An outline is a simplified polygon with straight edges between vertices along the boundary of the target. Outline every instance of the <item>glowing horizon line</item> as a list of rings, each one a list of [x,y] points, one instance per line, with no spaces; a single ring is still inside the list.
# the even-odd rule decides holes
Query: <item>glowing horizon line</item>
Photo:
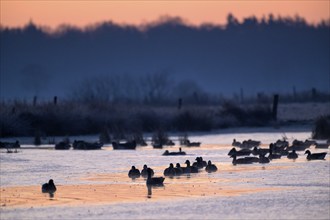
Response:
[[[122,27],[134,27],[138,29],[144,29],[150,27],[156,26],[162,24],[172,21],[176,21],[178,25],[179,23],[189,27],[194,27],[199,28],[205,26],[210,25],[214,27],[224,27],[229,24],[227,20],[223,23],[205,21],[198,24],[191,22],[187,19],[180,16],[165,15],[161,15],[155,19],[151,19],[148,21],[142,21],[138,23],[132,22],[119,22],[112,19],[107,19],[100,21],[92,22],[83,25],[71,24],[68,22],[59,24],[54,27],[51,25],[36,24],[31,17],[25,24],[12,26],[10,25],[4,25],[0,20],[0,29],[23,29],[29,26],[29,25],[33,25],[41,29],[47,30],[51,32],[55,32],[64,28],[69,28],[83,30],[87,30],[92,28],[96,28],[104,24],[108,24],[110,23]],[[256,18],[259,23],[264,19],[268,23],[270,16],[273,16],[274,20],[285,19],[290,19],[294,21],[297,18],[303,19],[304,22],[309,26],[317,26],[323,23],[329,26],[330,24],[330,17],[326,19],[321,19],[317,22],[310,22],[304,17],[297,14],[293,16],[288,15],[284,16],[279,14],[275,15],[271,13],[257,17],[256,15],[253,15],[240,18],[235,17],[232,13],[228,13],[227,16],[231,14],[237,20],[239,24],[243,23],[245,19]]]

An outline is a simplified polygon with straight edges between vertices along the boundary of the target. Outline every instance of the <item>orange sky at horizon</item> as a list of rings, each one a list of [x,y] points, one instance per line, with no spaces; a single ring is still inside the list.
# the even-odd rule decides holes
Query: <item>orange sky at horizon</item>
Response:
[[[131,0],[99,0],[95,1],[85,0],[66,1],[60,0],[56,1],[50,0],[46,1],[26,0],[0,0],[0,22],[2,26],[9,27],[22,27],[31,21],[39,25],[55,28],[62,24],[67,24],[82,27],[105,21],[111,21],[121,24],[132,24],[137,25],[154,21],[165,15],[172,16],[178,16],[182,18],[190,24],[197,25],[204,23],[225,24],[228,13],[231,13],[240,20],[245,17],[254,15],[259,18],[263,16],[267,16],[271,13],[277,16],[293,16],[298,15],[303,17],[310,23],[316,23],[330,18],[330,0],[293,0],[289,1],[275,0],[266,1],[256,0],[232,0],[228,1],[220,0],[193,1],[185,0],[178,1],[170,0],[158,0],[154,1],[148,0],[143,1]]]

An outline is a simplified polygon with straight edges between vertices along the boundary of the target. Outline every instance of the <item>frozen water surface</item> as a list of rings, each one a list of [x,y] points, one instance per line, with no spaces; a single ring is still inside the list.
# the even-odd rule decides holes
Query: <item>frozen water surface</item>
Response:
[[[239,141],[250,139],[260,140],[265,146],[286,135],[290,142],[294,139],[304,140],[310,137],[310,132],[300,131],[283,131],[270,129],[263,132],[250,130],[231,133],[230,131],[219,134],[198,134],[189,138],[193,141],[201,141],[203,145],[199,148],[182,148],[187,152],[186,156],[169,157],[161,156],[164,150],[157,150],[150,147],[139,147],[134,151],[114,151],[111,146],[95,151],[58,151],[51,149],[24,149],[27,145],[18,153],[7,154],[2,151],[0,155],[1,169],[1,188],[17,186],[29,186],[40,185],[52,177],[58,185],[87,184],[144,184],[143,178],[133,182],[125,176],[130,167],[134,165],[141,169],[143,164],[147,164],[155,169],[157,175],[161,175],[164,168],[170,163],[180,162],[182,165],[187,158],[193,162],[196,156],[201,156],[206,160],[210,160],[218,166],[219,172],[208,174],[204,171],[189,178],[174,179],[166,178],[164,192],[173,184],[185,184],[194,179],[211,181],[216,179],[216,188],[229,187],[236,189],[268,189],[261,191],[254,191],[237,195],[193,196],[179,197],[172,199],[165,199],[147,198],[147,188],[144,201],[134,202],[123,202],[107,204],[65,205],[38,206],[28,207],[1,207],[1,219],[174,219],[318,219],[330,219],[330,182],[329,149],[315,149],[311,147],[311,152],[328,152],[326,160],[320,161],[307,161],[303,152],[298,152],[299,158],[295,161],[283,158],[264,165],[258,164],[233,166],[227,154],[231,146],[233,138]],[[126,178],[116,179],[109,179],[105,181],[93,180],[86,178],[97,174],[116,175],[121,174]],[[178,151],[178,146],[166,148],[171,151]],[[152,196],[160,192],[155,189]]]

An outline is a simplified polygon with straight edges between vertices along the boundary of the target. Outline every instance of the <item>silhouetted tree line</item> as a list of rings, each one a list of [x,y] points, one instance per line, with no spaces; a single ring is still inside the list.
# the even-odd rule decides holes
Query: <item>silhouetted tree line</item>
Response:
[[[160,74],[154,76],[155,72],[167,72],[172,74],[174,83],[186,79],[197,82],[203,90],[217,94],[221,93],[226,96],[242,88],[247,96],[256,92],[255,88],[267,92],[280,90],[284,92],[291,91],[292,86],[305,90],[314,87],[322,92],[328,90],[329,59],[329,20],[314,25],[308,24],[302,17],[274,17],[273,15],[260,19],[252,16],[244,19],[240,22],[230,13],[227,20],[227,24],[222,26],[207,24],[198,27],[186,25],[180,18],[168,18],[143,26],[123,26],[107,22],[81,29],[70,26],[62,26],[55,30],[39,27],[31,23],[22,29],[18,28],[11,29],[3,27],[0,28],[1,97],[10,98],[26,95],[53,96],[55,91],[57,96],[63,96],[82,79],[95,79],[101,80],[105,74],[110,78],[121,77],[125,75],[137,76],[135,80],[142,80],[148,88],[143,90],[146,101],[155,100],[165,92],[163,87],[155,85],[157,81],[168,80],[154,77],[164,77]],[[133,82],[127,81],[119,85],[115,84],[109,85],[99,82],[100,90],[104,90],[108,85],[112,91],[110,97],[102,97],[106,99],[114,99],[118,96],[135,96],[135,89],[128,86]],[[128,89],[124,94],[116,94],[116,88],[124,86]],[[157,87],[152,88],[149,81]],[[131,86],[137,86],[136,82]]]

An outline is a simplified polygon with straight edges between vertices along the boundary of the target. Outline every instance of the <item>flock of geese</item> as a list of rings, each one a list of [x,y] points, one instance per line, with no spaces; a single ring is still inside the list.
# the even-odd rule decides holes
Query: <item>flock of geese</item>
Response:
[[[316,141],[306,140],[304,141],[294,140],[290,146],[287,140],[278,140],[274,143],[270,143],[269,148],[260,148],[261,141],[250,140],[246,140],[242,142],[238,142],[235,138],[232,143],[233,148],[228,152],[228,156],[233,157],[232,164],[234,165],[241,164],[264,163],[268,163],[272,160],[279,159],[283,156],[294,160],[298,158],[297,151],[305,151],[307,161],[308,160],[323,160],[328,152],[316,153],[312,153],[308,148],[314,145],[315,148],[328,149],[330,144],[330,140],[323,144],[317,143]],[[163,172],[164,176],[169,177],[179,176],[184,174],[197,173],[204,168],[207,173],[217,172],[218,168],[209,160],[208,162],[204,161],[202,157],[196,157],[195,162],[191,165],[189,160],[185,160],[186,167],[181,167],[180,163],[176,163],[175,168],[172,162]],[[162,186],[165,179],[164,177],[154,177],[154,171],[145,164],[141,171],[134,166],[132,166],[128,173],[128,176],[133,179],[141,177],[145,178],[147,186],[157,185]],[[87,144],[83,141],[75,141],[73,144],[74,149],[97,149],[101,148],[101,145],[97,145]],[[42,185],[42,193],[48,193],[52,197],[56,190],[56,186],[51,178],[49,182]],[[0,142],[0,148],[20,148],[20,143],[17,141],[13,143]],[[167,149],[163,154],[164,156],[185,155],[187,154],[180,149],[179,152],[169,152]],[[67,144],[59,147],[67,149]],[[237,151],[236,147],[241,149]]]
[[[311,153],[311,151],[306,149],[313,145],[317,148],[327,149],[329,146],[328,142],[324,144],[320,144],[314,141],[308,140],[303,141],[295,140],[293,141],[291,147],[288,141],[284,140],[278,140],[274,143],[270,143],[269,148],[261,148],[259,147],[261,143],[258,141],[251,140],[243,141],[242,143],[238,142],[234,138],[232,145],[242,149],[238,150],[234,147],[229,151],[228,155],[233,158],[232,162],[234,165],[239,164],[262,163],[268,163],[274,159],[279,159],[283,156],[285,156],[289,159],[297,159],[298,155],[296,151],[305,151],[307,161],[308,160],[323,160],[328,152],[316,153]],[[245,157],[237,159],[238,156],[245,156]],[[253,156],[248,156],[252,154]]]
[[[228,156],[233,157],[232,163],[233,165],[242,164],[263,163],[261,164],[268,163],[275,159],[279,159],[283,156],[294,160],[298,158],[297,151],[305,151],[306,159],[309,160],[323,160],[328,152],[316,153],[311,153],[311,151],[307,149],[313,145],[317,148],[329,149],[329,141],[325,144],[320,144],[314,141],[306,140],[304,141],[294,140],[290,146],[287,140],[278,140],[274,143],[270,143],[269,148],[260,148],[261,141],[249,140],[239,142],[234,139],[232,144],[234,147],[228,152]],[[175,168],[172,162],[164,171],[163,174],[168,177],[179,176],[183,174],[197,173],[202,169],[210,173],[215,172],[219,169],[209,160],[208,162],[204,161],[202,157],[196,157],[196,161],[191,165],[189,160],[185,160],[186,167],[181,167],[180,163],[176,163]],[[128,173],[128,176],[133,179],[138,178],[141,176],[146,178],[146,185],[163,185],[165,178],[163,177],[154,177],[154,171],[145,164],[140,172],[134,165]],[[175,154],[171,154],[166,150],[163,155],[186,155],[181,150]],[[240,148],[238,151],[235,147]]]
[[[176,166],[174,167],[173,163],[169,163],[169,167],[165,168],[163,172],[164,176],[171,177],[183,175],[183,174],[198,173],[200,170],[205,169],[205,171],[209,173],[215,172],[219,169],[209,160],[208,162],[204,161],[202,157],[196,157],[196,162],[194,162],[192,166],[189,160],[184,161],[186,165],[185,167],[181,167],[180,163],[176,163]],[[165,179],[164,177],[153,177],[154,173],[153,169],[149,167],[145,164],[143,167],[141,171],[134,166],[132,166],[128,173],[128,176],[133,179],[141,177],[146,178],[146,184],[149,185],[163,185],[163,183]]]

